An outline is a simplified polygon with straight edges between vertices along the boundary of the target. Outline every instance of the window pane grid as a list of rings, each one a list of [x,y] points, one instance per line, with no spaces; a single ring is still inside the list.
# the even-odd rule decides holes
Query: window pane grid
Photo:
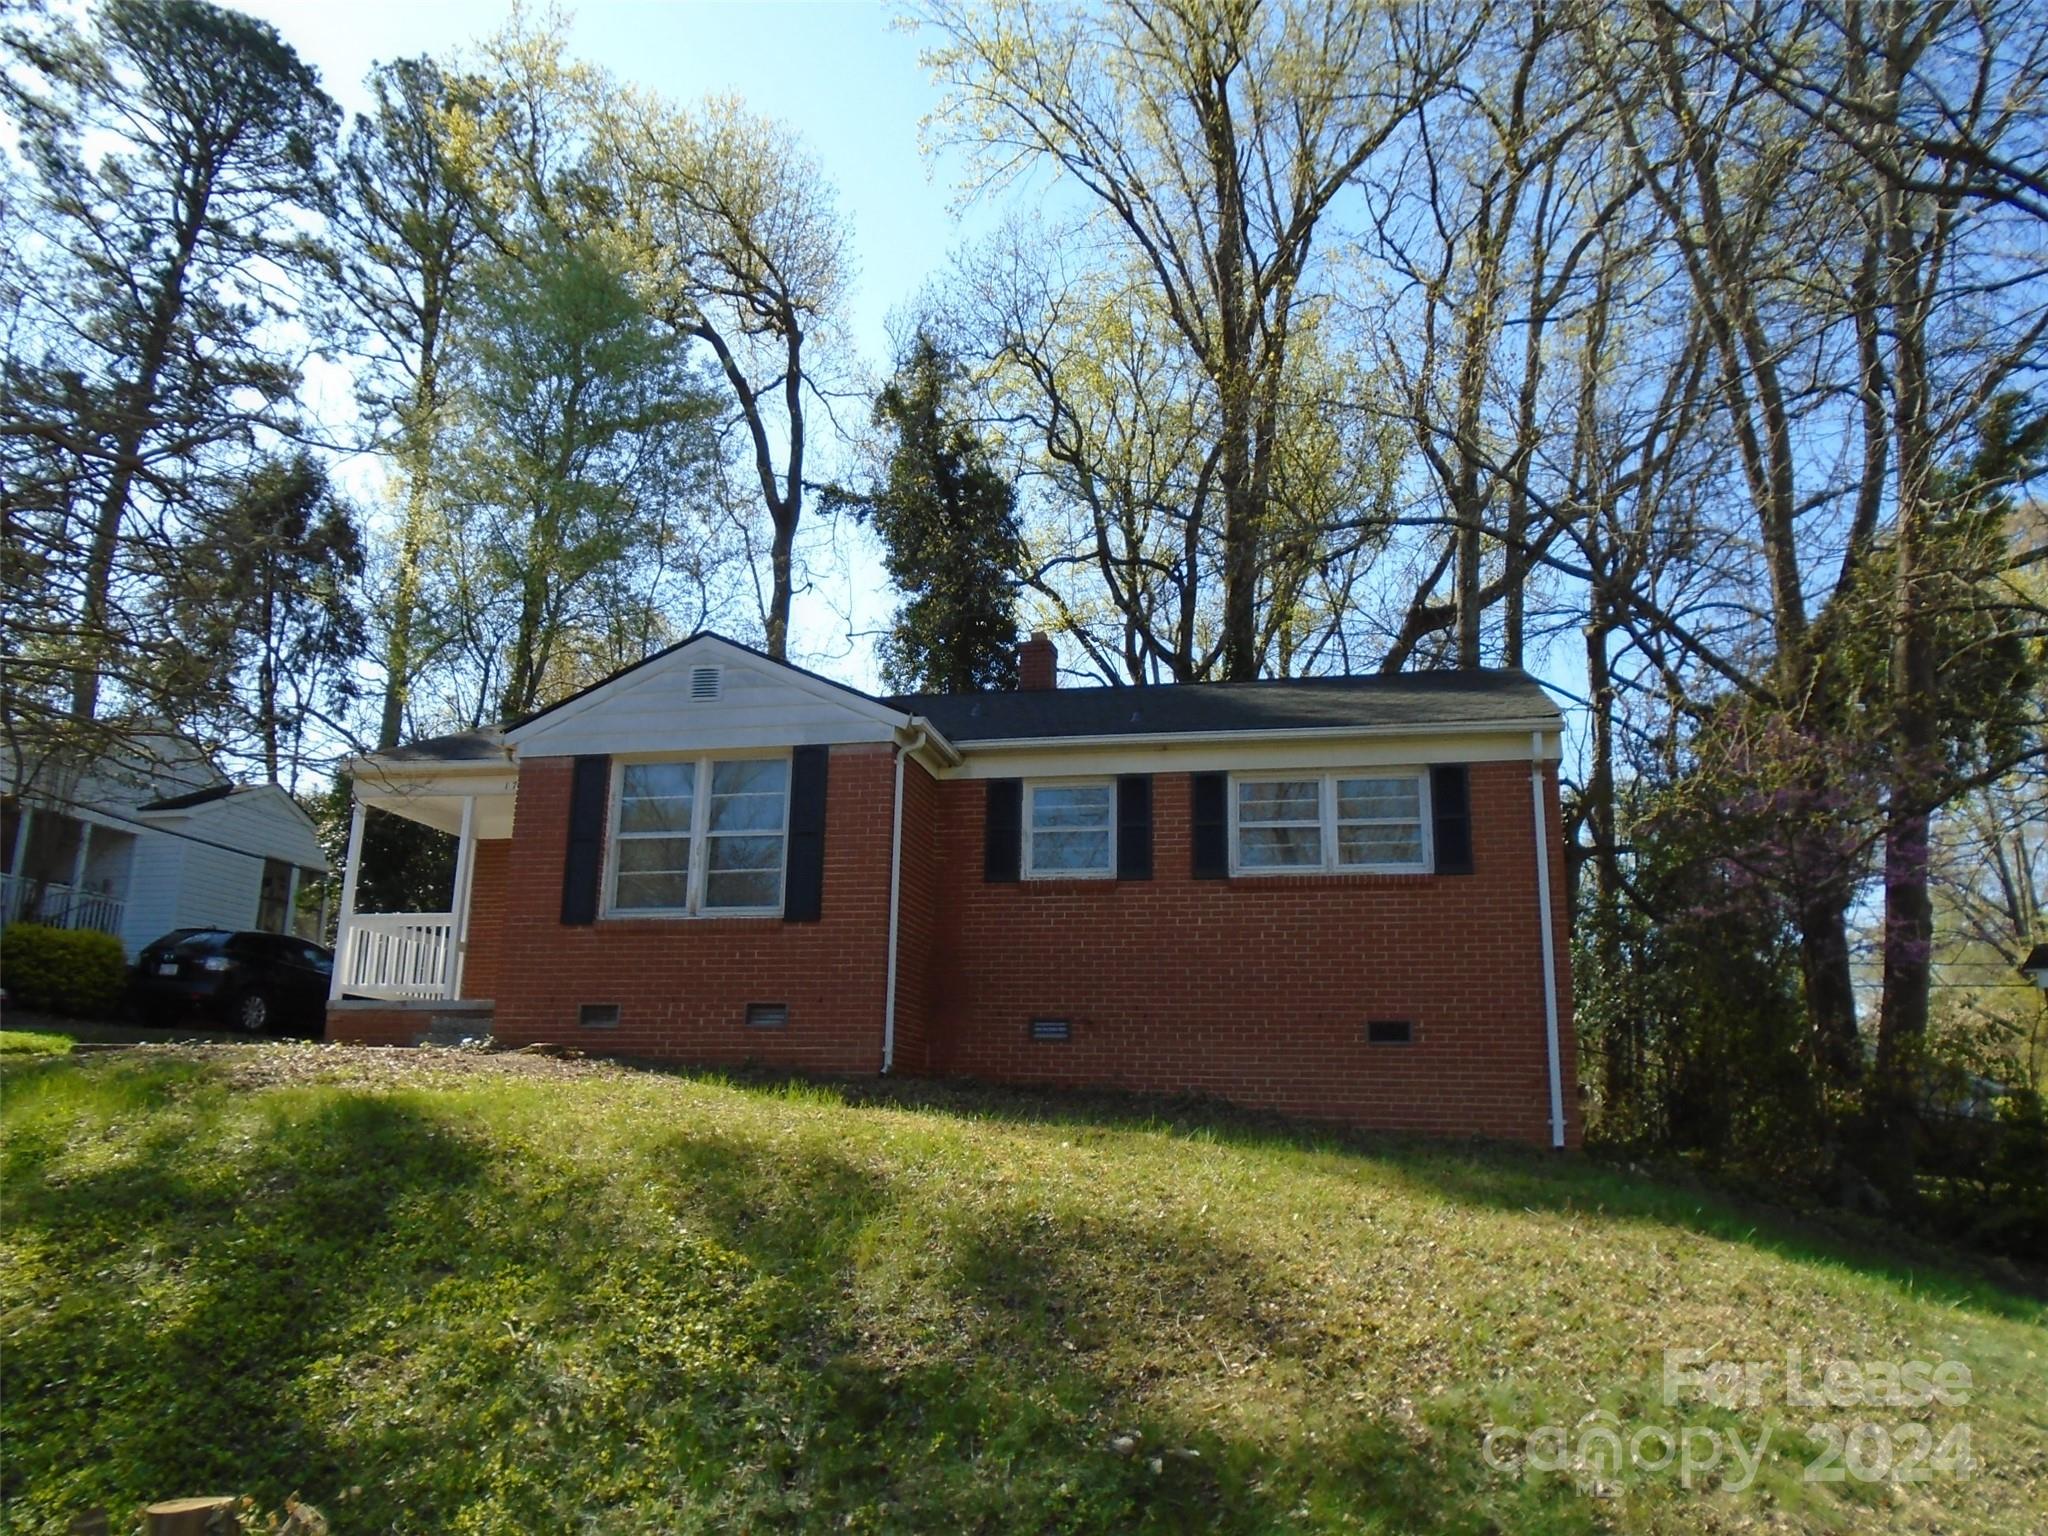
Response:
[[[1097,877],[1113,875],[1112,829],[1115,809],[1112,787],[1106,784],[1046,784],[1029,786],[1029,811],[1027,833],[1027,873],[1040,876]]]
[[[622,765],[619,778],[618,813],[612,840],[612,911],[634,914],[693,915],[705,912],[772,912],[781,906],[787,827],[788,760],[719,759]]]
[[[1241,867],[1249,869],[1306,869],[1322,867],[1324,842],[1321,821],[1321,781],[1314,779],[1240,780],[1237,786],[1238,829],[1238,858]]]
[[[1423,788],[1419,773],[1377,775],[1333,774],[1308,777],[1235,780],[1235,867],[1244,872],[1387,869],[1402,872],[1428,869]]]
[[[1338,867],[1414,867],[1426,862],[1422,836],[1421,790],[1419,777],[1411,775],[1338,778],[1333,782],[1338,829],[1336,852]]]

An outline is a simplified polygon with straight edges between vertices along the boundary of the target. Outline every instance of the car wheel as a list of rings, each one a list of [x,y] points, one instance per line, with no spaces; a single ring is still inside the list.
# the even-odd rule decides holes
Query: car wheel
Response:
[[[250,991],[242,995],[235,1003],[232,1016],[235,1026],[246,1033],[259,1034],[266,1031],[271,1021],[271,1010],[268,998],[260,991]]]

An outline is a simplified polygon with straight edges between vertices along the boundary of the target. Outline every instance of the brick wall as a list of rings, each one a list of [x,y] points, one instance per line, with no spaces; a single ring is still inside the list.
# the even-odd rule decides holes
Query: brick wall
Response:
[[[1470,876],[1283,876],[1197,881],[1190,876],[1188,775],[1155,777],[1155,878],[1149,882],[1088,881],[985,883],[982,876],[983,783],[955,779],[936,786],[941,850],[934,895],[928,1064],[930,1071],[1001,1081],[1203,1093],[1247,1104],[1387,1129],[1548,1141],[1548,1086],[1529,775],[1523,762],[1471,768],[1476,873]],[[1553,776],[1549,796],[1554,929],[1563,998],[1568,998],[1564,873]],[[1364,1028],[1369,1019],[1413,1020],[1413,1045],[1368,1045]],[[1046,1045],[1028,1037],[1034,1015],[1071,1019],[1071,1041]],[[1570,1140],[1578,1137],[1568,1006],[1561,1016]]]
[[[1475,873],[1467,877],[1291,876],[1195,881],[1189,873],[1190,779],[1182,772],[1155,777],[1153,881],[983,882],[983,783],[935,780],[913,762],[906,765],[895,1070],[1015,1082],[1202,1093],[1246,1104],[1384,1129],[1548,1141],[1548,1095],[1528,768],[1520,762],[1472,767]],[[567,928],[559,920],[571,760],[541,757],[523,762],[514,838],[479,847],[464,995],[495,998],[495,1038],[507,1046],[551,1040],[601,1052],[716,1064],[759,1063],[820,1072],[870,1073],[881,1065],[893,761],[887,747],[835,747],[830,757],[823,920],[809,925],[754,918],[607,921]],[[1547,791],[1555,940],[1563,999],[1569,1000],[1564,864],[1553,774]],[[417,1014],[356,1011],[329,1037],[402,1043],[420,1030]],[[748,1002],[787,1003],[789,1028],[771,1033],[745,1027]],[[1413,1021],[1414,1044],[1369,1045],[1365,1025],[1375,1018]],[[1568,1000],[1561,1020],[1570,1140],[1579,1136]],[[1051,1045],[1028,1038],[1033,1016],[1070,1019],[1072,1040]],[[619,1003],[617,1029],[580,1029],[581,1003]]]
[[[351,1000],[328,1004],[325,1038],[330,1042],[382,1046],[414,1046],[433,1036],[455,1039],[489,1034],[491,1018],[489,1010],[428,1003],[385,1003]]]
[[[914,760],[905,763],[904,803],[896,1023],[895,1070],[905,1075],[922,1075],[930,1071],[931,1049],[930,1029],[936,979],[933,972],[943,851],[940,846],[940,788],[930,774]],[[981,856],[978,842],[972,852],[978,870]]]
[[[466,947],[463,959],[461,996],[466,999],[490,1000],[496,997],[504,915],[511,865],[512,844],[508,838],[477,842]]]
[[[894,758],[886,745],[833,748],[828,771],[823,919],[811,924],[759,918],[631,919],[565,927],[560,912],[572,763],[567,757],[522,760],[496,979],[495,1039],[504,1046],[551,1040],[609,1053],[718,1065],[750,1062],[832,1073],[874,1072],[880,1067]],[[781,1031],[752,1030],[743,1023],[747,1003],[784,1003],[789,1008],[789,1026]],[[578,1006],[618,1003],[621,1021],[614,1029],[580,1029]]]

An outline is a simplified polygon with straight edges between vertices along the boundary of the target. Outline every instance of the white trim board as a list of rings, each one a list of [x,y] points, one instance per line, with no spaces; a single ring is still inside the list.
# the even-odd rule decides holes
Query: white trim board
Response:
[[[935,774],[940,779],[1087,777],[1131,773],[1360,768],[1416,768],[1438,764],[1530,761],[1527,726],[1512,731],[1482,730],[1372,732],[1356,731],[1309,737],[1271,733],[1229,733],[1207,738],[1173,738],[1139,746],[1116,742],[1035,747],[1010,744],[963,748],[963,763]],[[1543,732],[1546,762],[1559,760],[1560,731],[1554,723]]]

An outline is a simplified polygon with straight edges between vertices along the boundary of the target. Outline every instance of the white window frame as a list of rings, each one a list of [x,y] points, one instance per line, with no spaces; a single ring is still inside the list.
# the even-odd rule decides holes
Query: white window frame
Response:
[[[1030,880],[1114,880],[1117,876],[1118,807],[1116,779],[1103,777],[1027,779],[1023,787],[1020,834],[1022,839],[1020,870],[1022,878]],[[1078,789],[1099,787],[1109,790],[1109,811],[1107,825],[1108,863],[1106,868],[1089,870],[1067,868],[1036,870],[1033,859],[1034,829],[1033,805],[1039,789]]]
[[[793,758],[788,751],[749,749],[690,755],[639,755],[613,759],[606,823],[604,901],[601,917],[608,920],[676,920],[781,917],[785,905],[789,849],[790,798],[793,780]],[[760,762],[780,760],[786,767],[780,827],[775,834],[781,839],[781,859],[777,871],[777,895],[773,906],[707,908],[703,900],[713,837],[709,824],[713,764],[720,762]],[[616,887],[619,874],[620,808],[626,768],[658,763],[688,764],[692,771],[692,818],[688,833],[659,835],[686,837],[689,861],[684,907],[621,908],[616,905]],[[746,835],[768,836],[764,828]]]
[[[1229,821],[1229,868],[1231,876],[1250,878],[1323,875],[1424,875],[1433,873],[1434,846],[1430,775],[1428,768],[1380,766],[1308,770],[1264,769],[1233,772],[1228,779]],[[1337,781],[1345,779],[1382,779],[1411,778],[1417,782],[1422,858],[1418,863],[1343,864],[1338,861]],[[1317,780],[1321,861],[1314,865],[1246,866],[1240,862],[1239,784]],[[1366,825],[1372,822],[1355,822],[1346,824]]]

